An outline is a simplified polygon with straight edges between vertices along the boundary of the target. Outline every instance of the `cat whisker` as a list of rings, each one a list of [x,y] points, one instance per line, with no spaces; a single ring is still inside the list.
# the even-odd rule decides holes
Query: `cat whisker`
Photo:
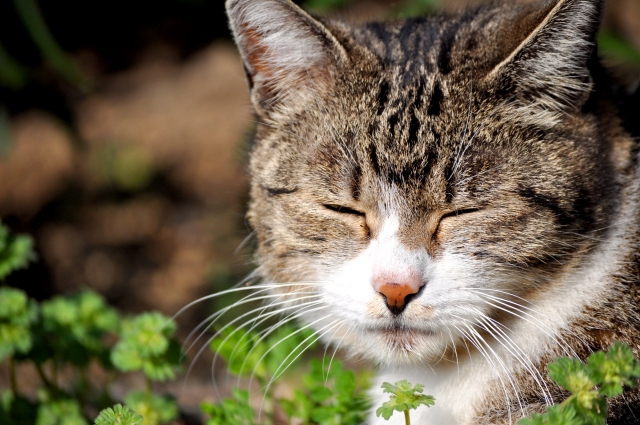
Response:
[[[327,380],[330,373],[333,362],[337,352],[339,349],[347,333],[345,332],[342,337],[338,342],[334,350],[329,363],[327,370]],[[345,323],[343,322],[340,324],[342,325]],[[323,357],[323,361],[324,363],[324,359]],[[326,350],[325,353],[326,355]]]
[[[480,320],[486,325],[485,329],[492,335],[494,339],[506,349],[525,369],[534,380],[540,389],[547,405],[552,405],[553,401],[543,376],[541,374],[527,355],[523,351],[506,333],[502,328],[511,331],[508,327],[483,314]]]
[[[240,320],[249,315],[254,313],[263,308],[258,308],[244,314],[233,320],[218,331],[211,337],[207,341],[198,351],[195,356],[188,369],[185,378],[185,385],[188,378],[193,367],[206,348],[210,345],[211,341],[212,341],[225,330]],[[249,324],[261,318],[262,317],[258,316],[245,322],[236,329],[237,331],[243,328]],[[280,313],[285,309],[281,309],[274,312],[270,312],[271,317]],[[293,308],[300,307],[300,305],[298,304],[288,308]],[[215,366],[215,360],[218,354],[216,353],[212,367]],[[193,343],[192,346],[188,348],[190,349],[193,347]],[[226,342],[226,338],[224,342]]]
[[[189,343],[194,334],[204,328],[204,329],[196,339],[191,344],[187,350],[185,350],[185,354],[197,343],[207,328],[211,327],[217,320],[230,310],[242,305],[271,298],[276,298],[276,300],[287,295],[284,294],[274,294],[259,296],[254,296],[257,294],[252,294],[249,296],[245,297],[241,300],[211,315],[200,323],[187,337],[183,345],[185,345]],[[274,304],[279,305],[297,301],[301,299],[306,299],[314,297],[320,297],[320,295],[312,292],[306,292],[304,293],[298,293],[302,295],[307,294],[313,294],[302,297],[298,297],[283,301],[282,303]],[[262,309],[269,308],[262,306],[242,315],[241,317],[254,313]],[[262,290],[258,292],[263,292],[266,290]]]
[[[285,283],[278,283],[237,287],[204,296],[193,301],[183,307],[176,313],[172,316],[171,320],[174,320],[188,309],[202,302],[216,298],[225,295],[237,292],[263,289],[267,290],[272,289],[279,289],[285,287],[308,286],[320,286],[322,283],[302,282],[289,282]]]
[[[223,346],[233,334],[247,326],[249,324],[261,319],[262,322],[283,312],[290,309],[297,308],[295,312],[289,315],[290,319],[279,320],[278,325],[280,325],[301,316],[301,311],[307,312],[319,310],[326,307],[310,308],[322,304],[321,301],[309,302],[302,305],[297,305],[286,308],[284,308],[256,317],[245,322],[233,331],[231,335],[230,335],[221,342],[221,346]],[[212,361],[211,371],[212,375],[212,380],[217,393],[217,386],[215,382],[215,366],[219,357],[219,353],[216,352]],[[224,330],[222,329],[218,332],[207,341],[200,350],[196,358],[196,360],[205,348],[210,345],[214,338]],[[253,351],[256,345],[254,345],[247,355],[240,369],[243,370],[247,359]],[[265,338],[261,338],[258,342],[262,341]],[[237,345],[235,345],[234,352],[237,347]],[[230,324],[224,327],[227,328]]]
[[[522,305],[513,301],[506,299],[486,294],[481,295],[500,305],[496,305],[486,300],[483,301],[495,308],[517,317],[531,324],[551,338],[563,349],[565,355],[578,358],[578,355],[564,339],[564,338],[537,318],[535,315],[548,318],[546,315],[534,309]],[[575,334],[573,336],[580,340],[587,348],[589,345]],[[496,290],[495,292],[500,292],[512,295],[503,291]],[[520,297],[514,296],[514,297],[522,299]],[[472,289],[467,287],[467,290]],[[523,300],[530,304],[530,302]]]
[[[288,356],[284,359],[282,364],[277,368],[270,380],[264,388],[262,388],[263,396],[258,415],[258,420],[259,422],[267,392],[271,386],[288,368],[296,360],[312,345],[334,327],[335,327],[337,322],[341,322],[341,319],[337,319],[329,324],[315,331],[296,346]],[[281,343],[295,334],[309,327],[314,324],[331,316],[331,313],[313,322],[285,337],[268,350],[259,360],[257,364],[259,364],[270,351]],[[287,364],[288,359],[305,344],[308,345],[302,350]],[[255,369],[250,379],[249,387],[250,386],[255,374]],[[319,336],[316,335],[328,328],[330,328]],[[306,342],[315,337],[317,338],[310,343]],[[286,364],[283,370],[282,368]]]
[[[454,326],[463,337],[463,340],[468,341],[474,346],[492,369],[494,372],[502,388],[505,399],[505,405],[507,406],[508,416],[508,423],[512,424],[512,418],[510,396],[501,374],[498,370],[494,362],[490,358],[488,354],[484,349],[482,345],[475,335],[471,333],[478,335],[477,332],[473,331],[467,323],[463,324],[469,332],[467,332],[454,325]],[[467,349],[469,352],[470,357],[471,353],[467,345]]]
[[[322,302],[315,302],[303,306],[299,309],[289,314],[285,317],[281,319],[275,324],[260,332],[260,337],[246,355],[245,359],[241,367],[241,371],[243,371],[247,360],[253,352],[255,347],[256,346],[263,341],[271,334],[283,325],[299,318],[306,314],[324,309],[326,306],[314,308],[317,305],[322,305]],[[238,378],[238,383],[239,385],[240,378]]]

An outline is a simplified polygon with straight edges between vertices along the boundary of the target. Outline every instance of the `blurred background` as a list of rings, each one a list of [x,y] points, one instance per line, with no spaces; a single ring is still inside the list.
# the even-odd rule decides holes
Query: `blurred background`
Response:
[[[33,235],[40,258],[36,265],[12,275],[7,282],[39,300],[89,287],[105,295],[109,302],[128,313],[156,309],[170,316],[193,300],[236,284],[251,271],[252,242],[242,244],[251,232],[244,220],[247,185],[245,170],[246,150],[253,123],[242,66],[229,34],[222,0],[37,0],[0,0],[0,219],[13,230]],[[609,0],[600,45],[602,54],[629,78],[640,76],[640,0]],[[477,2],[465,0],[309,0],[303,4],[312,11],[360,21],[430,12],[441,9],[455,10]],[[183,336],[213,311],[233,301],[227,298],[193,307],[178,319]],[[205,397],[212,375],[195,373],[189,380],[195,406]]]

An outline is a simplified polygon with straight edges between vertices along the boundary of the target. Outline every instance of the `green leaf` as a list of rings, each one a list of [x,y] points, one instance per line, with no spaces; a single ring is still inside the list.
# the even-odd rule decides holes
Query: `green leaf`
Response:
[[[144,418],[128,407],[117,404],[112,408],[108,408],[101,411],[95,421],[95,425],[141,425]]]
[[[17,270],[26,268],[28,264],[36,259],[36,255],[33,246],[33,241],[31,237],[26,235],[11,235],[6,227],[0,221],[0,281],[5,279],[8,275]]]
[[[208,425],[254,425],[253,413],[249,403],[249,392],[244,390],[234,389],[232,399],[226,399],[219,403],[203,403],[201,406],[202,411],[210,417],[205,422]]]
[[[181,362],[181,346],[173,337],[176,330],[175,322],[158,313],[144,313],[123,323],[120,341],[114,346],[111,352],[111,361],[116,368],[125,372],[142,370],[146,376],[155,381],[163,381],[174,379]]]
[[[413,385],[406,380],[402,380],[393,385],[385,381],[381,386],[383,392],[391,394],[390,400],[384,403],[381,407],[376,410],[376,416],[381,416],[388,420],[395,411],[401,412],[416,409],[422,405],[429,407],[435,404],[435,399],[431,396],[421,394],[424,388],[422,384]]]
[[[597,352],[591,355],[588,360],[587,368],[592,378],[600,387],[600,393],[610,397],[616,396],[622,394],[624,386],[635,387],[640,376],[640,363],[634,358],[633,353],[628,346],[618,342],[610,346],[607,352]]]
[[[88,423],[81,413],[81,409],[77,400],[57,400],[41,404],[38,409],[37,414],[36,425],[88,425]]]
[[[576,411],[570,406],[555,405],[548,408],[544,414],[533,414],[531,418],[525,418],[518,421],[518,425],[583,425],[583,423],[576,419]]]
[[[6,357],[12,356],[18,353],[25,354],[31,350],[33,343],[32,333],[30,327],[37,320],[38,312],[37,305],[33,300],[29,300],[24,292],[16,289],[8,288],[0,288],[0,362]]]
[[[73,296],[67,297],[57,297],[42,303],[42,319],[46,342],[50,345],[59,358],[76,366],[84,367],[90,362],[91,358],[97,358],[107,367],[111,366],[108,360],[108,349],[104,342],[105,335],[116,331],[119,326],[119,319],[117,313],[107,306],[103,298],[94,292],[85,291]]]
[[[595,385],[595,384],[590,378],[586,365],[582,363],[579,359],[572,359],[563,357],[555,360],[548,365],[549,373],[549,377],[565,389],[573,393],[577,393],[581,391],[587,391],[592,389]]]
[[[148,394],[142,391],[131,391],[125,398],[125,404],[144,418],[144,425],[156,425],[174,420],[178,417],[178,406],[176,400],[170,396],[161,396],[152,393]]]

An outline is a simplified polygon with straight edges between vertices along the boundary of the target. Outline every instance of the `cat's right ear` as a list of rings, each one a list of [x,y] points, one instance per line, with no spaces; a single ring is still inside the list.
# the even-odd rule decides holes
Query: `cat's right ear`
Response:
[[[226,6],[231,28],[242,57],[251,92],[251,98],[257,113],[265,119],[277,119],[278,115],[291,115],[291,108],[302,108],[317,95],[317,91],[325,90],[332,84],[332,71],[338,62],[346,60],[346,54],[342,46],[324,25],[309,15],[289,0],[227,0]]]

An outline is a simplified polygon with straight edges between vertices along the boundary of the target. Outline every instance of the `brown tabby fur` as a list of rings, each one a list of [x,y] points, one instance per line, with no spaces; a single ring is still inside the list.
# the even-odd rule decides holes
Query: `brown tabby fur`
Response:
[[[534,301],[562,276],[577,271],[623,218],[627,220],[625,239],[634,247],[618,260],[617,273],[608,277],[607,291],[597,305],[585,306],[582,317],[569,324],[563,337],[582,359],[617,340],[627,343],[640,356],[640,206],[638,202],[638,125],[629,118],[640,96],[627,93],[599,62],[594,43],[604,5],[602,0],[561,0],[536,7],[497,3],[456,14],[361,25],[311,18],[287,0],[249,0],[268,4],[298,31],[296,41],[315,54],[301,67],[280,65],[263,40],[263,24],[253,24],[246,0],[230,0],[227,5],[236,37],[243,54],[259,123],[251,153],[251,198],[248,219],[257,233],[259,274],[270,282],[298,282],[315,278],[310,263],[324,268],[357,256],[378,234],[388,210],[401,211],[399,237],[406,249],[423,248],[436,260],[445,248],[505,267],[517,282],[516,295]],[[477,407],[475,424],[507,424],[508,410],[497,382]],[[640,392],[632,389],[610,403],[610,424],[640,424]],[[517,372],[526,413],[544,410],[545,404],[531,375]],[[551,359],[564,353],[559,347],[549,346],[546,354],[535,366],[543,372]],[[346,215],[325,208],[336,205],[348,209]],[[553,392],[563,398],[561,389],[550,383]],[[515,403],[510,411],[521,412]]]

